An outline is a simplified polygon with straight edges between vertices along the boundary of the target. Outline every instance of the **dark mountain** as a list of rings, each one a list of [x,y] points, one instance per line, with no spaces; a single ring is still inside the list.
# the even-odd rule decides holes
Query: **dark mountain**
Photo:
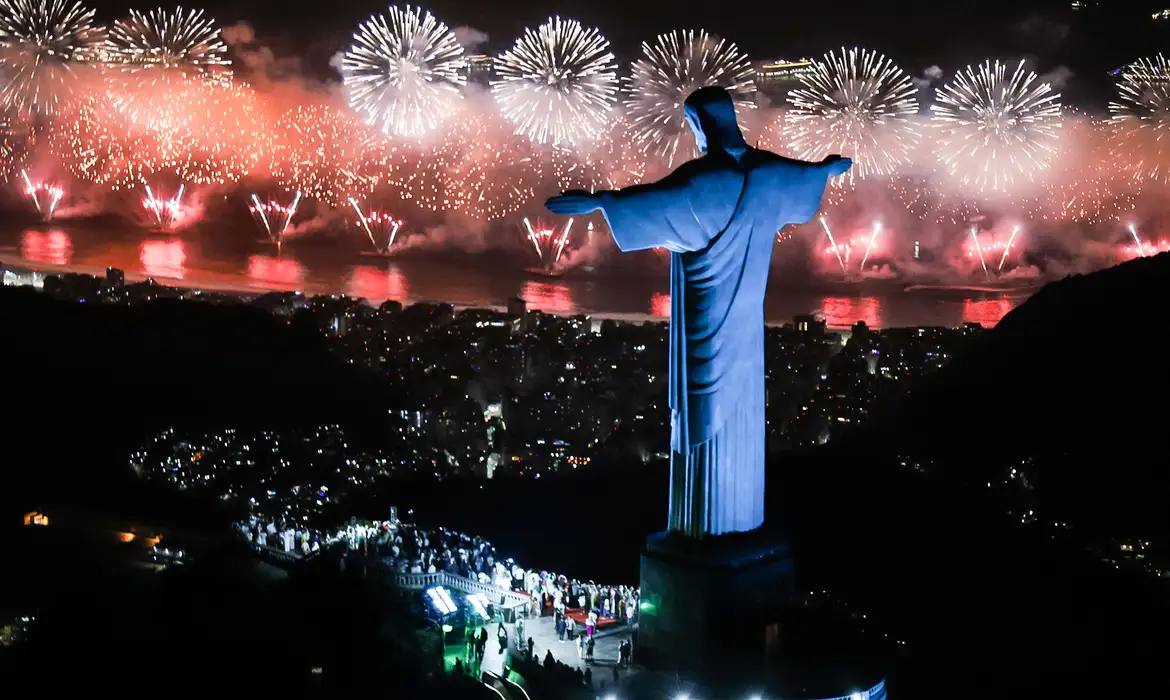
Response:
[[[332,357],[319,333],[297,329],[257,309],[235,304],[219,305],[162,300],[131,306],[65,303],[27,289],[0,288],[0,365],[6,369],[3,422],[5,475],[20,479],[29,494],[38,485],[83,492],[124,474],[125,453],[154,431],[170,426],[232,425],[297,427],[332,421],[373,434],[389,400],[384,384]]]
[[[1012,459],[1031,457],[1044,461],[1047,497],[1079,502],[1086,511],[1109,509],[1126,518],[1164,513],[1164,496],[1170,483],[1162,442],[1167,423],[1164,402],[1170,391],[1170,307],[1166,290],[1170,279],[1170,253],[1131,261],[1115,267],[1050,283],[979,339],[967,352],[908,392],[874,412],[875,421],[834,448],[837,452],[857,454],[913,455],[940,460],[956,468],[956,476],[977,483],[1002,473],[1003,466]],[[1142,530],[1159,525],[1146,521]],[[1156,516],[1164,529],[1165,517]]]

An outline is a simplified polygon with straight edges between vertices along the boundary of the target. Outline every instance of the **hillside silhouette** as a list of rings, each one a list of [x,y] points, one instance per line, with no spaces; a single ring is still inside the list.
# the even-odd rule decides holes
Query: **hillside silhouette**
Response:
[[[1078,508],[1084,518],[1106,511],[1144,532],[1166,529],[1163,496],[1170,484],[1170,471],[1161,457],[1166,411],[1163,404],[1170,388],[1167,335],[1170,312],[1165,291],[1170,277],[1170,254],[1159,254],[1085,275],[1072,276],[1049,284],[978,339],[967,351],[902,395],[875,409],[871,423],[832,448],[834,452],[859,455],[910,455],[944,462],[973,484],[997,477],[1009,460],[1031,457],[1042,461],[1040,490],[1063,507]]]
[[[240,304],[217,305],[164,299],[130,306],[62,302],[28,289],[0,288],[0,362],[8,375],[3,426],[6,476],[18,477],[29,492],[39,486],[84,492],[125,474],[125,455],[148,435],[170,426],[300,427],[327,422],[340,422],[360,433],[373,434],[391,398],[378,378],[343,364],[328,352],[324,339],[305,324],[288,324],[262,311]]]

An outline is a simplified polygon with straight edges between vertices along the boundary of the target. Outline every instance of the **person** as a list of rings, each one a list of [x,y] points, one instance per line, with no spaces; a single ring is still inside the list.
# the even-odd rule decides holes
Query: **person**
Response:
[[[508,648],[508,634],[503,622],[501,621],[498,626],[497,636],[499,645],[499,654],[504,655]]]

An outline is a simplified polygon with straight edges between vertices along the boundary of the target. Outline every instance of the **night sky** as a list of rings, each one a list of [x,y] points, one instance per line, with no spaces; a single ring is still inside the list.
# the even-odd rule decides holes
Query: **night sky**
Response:
[[[1150,12],[1170,6],[1170,0],[1101,0],[1099,11],[1072,11],[1069,0],[1003,0],[955,2],[944,0],[820,0],[803,4],[778,0],[740,0],[734,3],[690,0],[510,0],[504,1],[435,0],[423,5],[451,27],[472,27],[489,38],[477,51],[495,54],[508,47],[526,26],[535,26],[554,13],[596,26],[611,40],[615,54],[623,63],[637,57],[640,42],[670,29],[701,28],[737,42],[753,58],[795,57],[820,54],[841,46],[861,45],[886,53],[914,76],[930,66],[939,65],[947,74],[981,58],[1031,59],[1033,68],[1053,81],[1071,101],[1102,104],[1110,92],[1106,71],[1170,45],[1170,22],[1152,22]],[[225,25],[244,20],[254,27],[259,41],[281,56],[296,56],[304,72],[318,79],[331,79],[330,58],[345,47],[356,24],[387,5],[373,0],[205,0],[200,4]],[[117,11],[114,3],[103,4],[104,20]]]

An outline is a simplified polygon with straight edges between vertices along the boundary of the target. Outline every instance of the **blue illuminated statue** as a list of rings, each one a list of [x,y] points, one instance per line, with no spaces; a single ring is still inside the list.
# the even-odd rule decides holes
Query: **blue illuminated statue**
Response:
[[[672,456],[668,530],[699,537],[754,530],[763,524],[766,447],[763,303],[776,231],[786,224],[808,222],[817,212],[829,177],[841,175],[852,165],[849,159],[833,155],[819,163],[796,161],[748,146],[738,126],[731,96],[722,87],[703,87],[688,96],[683,110],[703,156],[684,164],[659,182],[597,193],[574,191],[549,199],[545,206],[555,214],[580,215],[599,210],[604,213],[615,241],[623,252],[663,247],[671,252],[670,405],[672,412]]]

